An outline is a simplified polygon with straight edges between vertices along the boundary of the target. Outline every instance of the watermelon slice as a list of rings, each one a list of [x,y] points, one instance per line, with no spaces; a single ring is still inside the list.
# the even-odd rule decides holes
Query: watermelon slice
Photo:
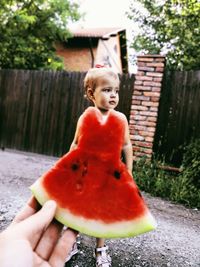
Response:
[[[120,159],[124,133],[124,121],[117,111],[111,110],[106,121],[102,124],[100,112],[95,107],[90,107],[83,113],[79,141],[77,148],[63,156],[54,166],[31,186],[32,192],[42,206],[48,199],[53,199],[57,202],[58,206],[55,218],[65,225],[85,234],[96,237],[110,238],[114,238],[135,236],[152,230],[156,228],[156,223],[144,201],[132,177],[127,171],[125,164]]]

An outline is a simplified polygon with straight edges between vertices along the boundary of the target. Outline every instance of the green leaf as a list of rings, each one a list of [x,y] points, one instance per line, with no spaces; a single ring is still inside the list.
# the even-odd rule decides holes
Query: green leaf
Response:
[[[164,0],[163,1],[157,0],[152,1],[150,0],[139,0],[133,2],[127,15],[140,29],[140,33],[135,34],[131,45],[137,52],[154,53],[161,53],[166,54],[167,66],[172,69],[188,70],[191,69],[199,69],[200,67],[200,4],[199,0],[174,0],[170,1]]]
[[[0,13],[0,68],[7,68],[40,69],[62,69],[64,65],[61,59],[60,60],[56,54],[54,42],[61,41],[65,41],[72,36],[71,35],[68,29],[68,25],[70,21],[77,20],[80,18],[78,7],[78,5],[69,0],[9,0],[11,1],[1,0]],[[51,58],[51,62],[47,61]]]

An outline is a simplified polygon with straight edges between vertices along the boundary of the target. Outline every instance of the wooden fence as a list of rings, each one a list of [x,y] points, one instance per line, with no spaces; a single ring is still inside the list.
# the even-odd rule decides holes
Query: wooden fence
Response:
[[[159,113],[157,127],[154,144],[154,150],[156,153],[165,157],[166,161],[180,165],[182,158],[182,154],[183,148],[185,144],[189,143],[192,138],[200,138],[200,71],[183,71],[185,72],[177,71],[167,71],[164,76],[163,85],[160,102]]]
[[[0,70],[0,143],[1,147],[11,148],[21,150],[56,156],[60,156],[67,152],[74,136],[77,120],[86,107],[90,105],[89,101],[84,98],[83,85],[83,81],[85,74],[80,72],[52,71]],[[117,109],[121,111],[129,118],[130,107],[131,103],[131,98],[133,91],[134,75],[125,74],[121,76],[120,101]]]

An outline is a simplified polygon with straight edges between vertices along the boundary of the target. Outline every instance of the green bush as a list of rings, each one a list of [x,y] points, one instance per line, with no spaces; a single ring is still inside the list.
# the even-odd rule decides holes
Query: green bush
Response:
[[[182,166],[183,168],[183,176],[188,178],[187,179],[198,189],[200,189],[200,139],[195,139],[188,145],[184,148],[184,154]]]
[[[184,176],[184,173],[181,173],[177,178],[177,179],[172,180],[172,183],[170,195],[170,199],[176,202],[184,204],[188,206],[193,207],[200,208],[200,190],[193,185],[190,179],[187,178],[189,177]]]
[[[188,145],[184,147],[184,153],[182,165],[182,170],[183,170],[176,180],[173,182],[172,186],[171,199],[178,202],[186,204],[190,206],[196,207],[200,208],[200,139],[195,139],[197,140],[190,141],[192,142]]]
[[[144,191],[148,192],[155,196],[164,197],[162,198],[170,199],[170,193],[172,180],[175,179],[172,175],[161,169],[158,166],[162,165],[161,162],[154,159],[150,162],[151,161],[144,159],[146,158],[142,158],[140,161],[136,162],[133,169],[134,169],[133,174],[135,180],[140,189]]]
[[[193,141],[188,145],[184,149],[184,155],[182,165],[181,167],[182,171],[181,173],[176,173],[167,171],[160,168],[160,166],[165,165],[165,163],[154,159],[150,162],[144,158],[134,164],[134,170],[133,174],[134,178],[140,189],[149,193],[154,196],[157,196],[187,205],[187,206],[192,207],[200,208],[200,139],[196,139],[198,140]]]

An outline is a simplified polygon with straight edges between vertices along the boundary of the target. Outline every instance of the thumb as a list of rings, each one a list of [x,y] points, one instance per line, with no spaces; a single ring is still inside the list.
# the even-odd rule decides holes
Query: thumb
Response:
[[[56,202],[52,200],[50,200],[46,202],[45,203],[41,209],[29,218],[30,221],[32,225],[36,225],[35,226],[38,230],[41,229],[45,230],[53,219],[56,212],[56,208],[57,206]]]
[[[23,231],[29,240],[31,239],[35,239],[35,240],[39,239],[42,234],[47,228],[53,219],[55,214],[57,205],[55,201],[51,200],[48,200],[38,212],[21,222],[20,225],[23,230]]]

